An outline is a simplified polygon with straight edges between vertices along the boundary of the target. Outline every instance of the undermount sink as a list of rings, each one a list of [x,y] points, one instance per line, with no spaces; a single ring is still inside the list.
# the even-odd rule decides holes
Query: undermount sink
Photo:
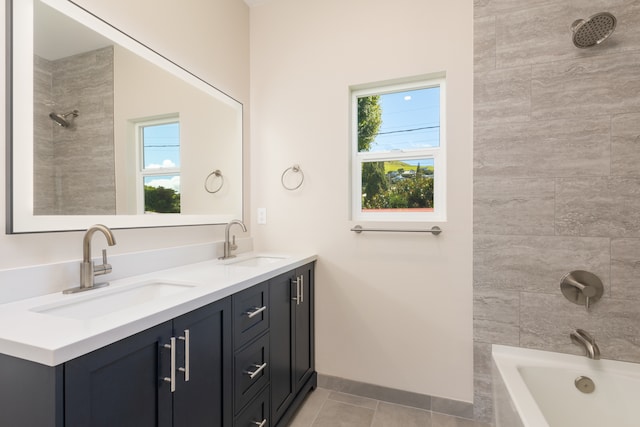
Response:
[[[245,267],[259,267],[271,264],[271,263],[279,261],[285,258],[282,257],[265,256],[257,256],[249,258],[235,261],[225,264],[230,266]]]
[[[149,302],[155,299],[177,294],[193,288],[193,285],[167,282],[144,282],[137,284],[125,286],[120,289],[111,289],[105,288],[104,292],[92,295],[89,294],[70,302],[63,301],[35,308],[30,311],[57,316],[82,320],[86,320],[99,317]]]

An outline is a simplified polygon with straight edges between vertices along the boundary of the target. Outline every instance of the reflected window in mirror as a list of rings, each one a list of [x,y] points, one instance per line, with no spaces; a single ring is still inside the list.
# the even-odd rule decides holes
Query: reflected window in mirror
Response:
[[[160,119],[147,120],[136,122],[136,129],[138,153],[140,154],[137,184],[139,213],[180,213],[180,123],[177,116]]]

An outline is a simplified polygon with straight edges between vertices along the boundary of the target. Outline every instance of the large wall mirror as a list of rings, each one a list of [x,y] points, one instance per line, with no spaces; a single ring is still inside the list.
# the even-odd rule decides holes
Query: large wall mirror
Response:
[[[19,233],[85,229],[94,223],[103,223],[113,228],[151,227],[224,223],[242,216],[242,104],[68,0],[14,0],[8,23],[11,29],[10,80],[11,104],[8,123],[8,233]]]

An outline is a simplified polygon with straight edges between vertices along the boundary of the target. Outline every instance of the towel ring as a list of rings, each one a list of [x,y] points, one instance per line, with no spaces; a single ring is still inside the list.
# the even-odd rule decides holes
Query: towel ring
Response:
[[[217,192],[223,187],[224,183],[224,178],[220,170],[214,170],[205,178],[204,187],[207,192],[212,194]],[[214,176],[218,178],[220,178],[220,182],[217,188],[213,189],[214,190],[210,189],[210,188],[208,184],[209,180],[212,176]]]
[[[294,165],[288,168],[282,173],[281,180],[282,186],[286,189],[292,191],[297,189],[301,186],[304,181],[304,174],[302,170],[298,164],[294,164]],[[289,172],[298,173],[300,174],[300,182],[295,186],[290,187],[285,184],[285,177]]]

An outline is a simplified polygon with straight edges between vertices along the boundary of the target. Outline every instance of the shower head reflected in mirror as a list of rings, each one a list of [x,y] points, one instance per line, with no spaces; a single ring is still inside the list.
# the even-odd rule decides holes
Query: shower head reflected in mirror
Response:
[[[73,123],[73,119],[79,115],[79,110],[74,110],[64,114],[60,114],[53,112],[49,113],[49,117],[58,125],[65,128],[70,127]],[[67,119],[70,115],[71,119]]]
[[[576,47],[581,48],[586,48],[594,46],[601,43],[609,37],[615,30],[617,22],[615,16],[607,12],[602,12],[591,16],[585,20],[581,19],[574,21],[571,27],[573,34],[573,42]]]

